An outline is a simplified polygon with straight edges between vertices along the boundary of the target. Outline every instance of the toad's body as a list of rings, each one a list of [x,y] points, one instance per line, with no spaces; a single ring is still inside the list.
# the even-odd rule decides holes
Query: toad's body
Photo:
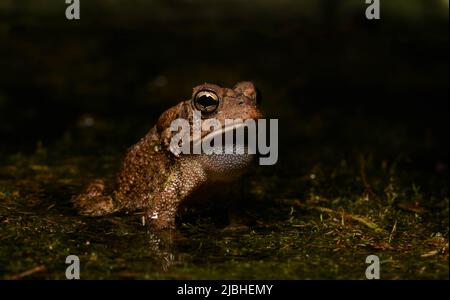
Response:
[[[251,161],[251,156],[246,154],[242,155],[235,154],[209,155],[203,154],[175,155],[170,146],[171,137],[177,133],[171,131],[170,126],[173,120],[180,118],[187,120],[192,124],[194,111],[201,111],[202,120],[213,118],[217,119],[223,126],[225,119],[256,119],[262,117],[256,106],[257,94],[255,87],[249,82],[240,82],[233,89],[223,88],[210,84],[204,84],[194,88],[193,98],[180,103],[164,112],[150,132],[136,144],[130,148],[123,162],[117,177],[117,182],[111,189],[107,188],[103,180],[94,180],[83,193],[74,198],[74,203],[83,215],[99,216],[119,211],[133,212],[141,210],[145,212],[146,222],[157,229],[174,228],[176,214],[181,204],[208,185],[215,185],[210,190],[220,195],[226,189],[224,185],[237,180],[249,166]]]

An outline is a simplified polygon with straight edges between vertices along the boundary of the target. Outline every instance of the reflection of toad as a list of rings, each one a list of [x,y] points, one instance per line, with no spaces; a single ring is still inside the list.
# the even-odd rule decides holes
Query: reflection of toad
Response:
[[[170,139],[175,132],[171,132],[170,125],[174,119],[181,118],[188,120],[192,127],[193,111],[200,111],[202,120],[216,118],[223,127],[226,119],[257,119],[262,116],[256,105],[259,96],[252,82],[240,82],[232,89],[224,88],[211,84],[203,84],[194,88],[192,99],[182,102],[164,112],[150,132],[136,144],[129,149],[118,174],[116,184],[110,189],[103,180],[95,180],[89,184],[85,191],[73,199],[74,205],[83,215],[100,216],[119,211],[130,212],[144,210],[146,223],[158,229],[164,229],[175,228],[175,218],[181,203],[189,203],[188,199],[196,198],[197,192],[208,189],[215,195],[220,196],[229,189],[232,183],[237,181],[250,164],[251,156],[247,154],[215,154],[211,155],[201,154],[184,154],[177,156],[170,151]],[[239,197],[229,197],[229,202],[240,201]]]

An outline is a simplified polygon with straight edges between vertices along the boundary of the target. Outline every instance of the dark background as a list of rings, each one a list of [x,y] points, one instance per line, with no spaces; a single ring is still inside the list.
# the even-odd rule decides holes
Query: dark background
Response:
[[[65,5],[63,1],[42,1],[7,1],[0,5],[0,152],[7,153],[34,151],[39,140],[46,146],[52,146],[69,132],[73,134],[86,118],[93,118],[96,129],[93,139],[101,144],[101,149],[127,147],[146,132],[160,113],[172,105],[189,97],[193,86],[207,81],[230,87],[239,80],[254,80],[264,95],[263,109],[268,116],[279,118],[287,143],[323,139],[323,145],[332,141],[335,145],[355,149],[359,147],[379,147],[379,151],[394,154],[404,150],[448,161],[448,7],[445,1],[382,1],[381,20],[365,20],[365,1],[213,1],[95,1],[81,1],[81,21],[65,20]],[[70,145],[72,151],[90,148],[81,139]],[[310,134],[298,131],[299,125],[311,127]],[[96,143],[88,152],[99,148]],[[399,146],[399,139],[406,142]]]

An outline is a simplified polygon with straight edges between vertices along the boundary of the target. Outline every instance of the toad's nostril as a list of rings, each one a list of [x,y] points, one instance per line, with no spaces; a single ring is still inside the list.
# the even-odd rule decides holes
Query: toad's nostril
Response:
[[[244,103],[243,99],[242,101],[241,99],[239,102],[239,105],[243,105]]]

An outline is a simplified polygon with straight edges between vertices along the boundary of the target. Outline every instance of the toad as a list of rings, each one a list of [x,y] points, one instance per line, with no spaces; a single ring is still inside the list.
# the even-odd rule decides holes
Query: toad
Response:
[[[174,151],[171,140],[176,133],[171,127],[172,120],[182,118],[191,124],[195,121],[194,113],[200,113],[202,121],[214,118],[224,127],[226,119],[255,120],[262,117],[257,105],[261,96],[252,82],[239,82],[232,89],[206,83],[195,87],[191,98],[176,105],[165,111],[159,118],[155,126],[137,143],[129,149],[123,161],[114,185],[108,186],[104,179],[96,179],[89,184],[82,193],[72,199],[74,205],[83,216],[101,216],[121,211],[128,213],[139,211],[144,213],[143,222],[158,230],[176,229],[176,216],[183,204],[200,197],[201,192],[208,191],[210,198],[219,198],[227,190],[236,193],[226,199],[229,207],[238,206],[242,200],[236,188],[236,184],[251,164],[253,154],[204,154],[180,154]],[[203,132],[200,138],[205,136]]]

